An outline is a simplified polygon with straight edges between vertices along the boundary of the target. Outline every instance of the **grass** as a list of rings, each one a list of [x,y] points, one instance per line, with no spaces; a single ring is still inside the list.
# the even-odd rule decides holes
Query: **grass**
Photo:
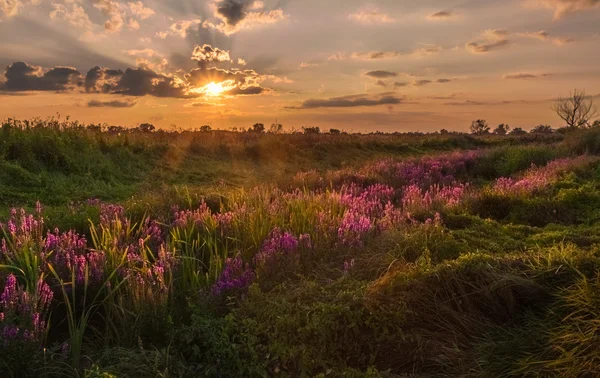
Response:
[[[549,136],[385,135],[282,135],[224,132],[112,132],[71,122],[34,120],[30,122],[6,121],[0,132],[2,253],[0,257],[0,286],[4,288],[0,302],[0,366],[8,376],[139,377],[385,377],[418,376],[501,377],[539,376],[595,376],[600,374],[600,356],[597,352],[600,309],[600,215],[598,129]],[[11,206],[25,207],[25,212],[10,213]],[[44,210],[33,211],[40,199]]]

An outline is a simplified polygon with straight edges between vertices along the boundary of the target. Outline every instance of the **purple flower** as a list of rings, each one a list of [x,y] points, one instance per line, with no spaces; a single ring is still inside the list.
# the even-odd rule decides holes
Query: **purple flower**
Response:
[[[228,258],[225,263],[225,266],[217,281],[216,281],[211,290],[211,293],[218,296],[226,292],[245,289],[253,282],[255,275],[249,264],[244,264],[240,254],[238,254],[234,259]]]

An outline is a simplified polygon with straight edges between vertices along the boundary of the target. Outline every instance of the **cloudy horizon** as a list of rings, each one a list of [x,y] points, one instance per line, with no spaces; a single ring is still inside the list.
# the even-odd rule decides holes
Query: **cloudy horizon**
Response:
[[[484,118],[492,125],[503,123],[528,129],[538,124],[563,125],[550,108],[553,100],[577,88],[586,90],[588,95],[600,98],[600,69],[596,63],[600,56],[600,0],[424,0],[417,3],[405,1],[311,0],[175,0],[168,2],[156,0],[0,0],[0,118],[48,117],[58,113],[80,121],[130,126],[150,122],[161,128],[194,128],[207,123],[216,128],[247,127],[257,122],[269,124],[277,120],[288,129],[310,126],[357,131],[433,131],[441,129],[467,131],[472,119]]]

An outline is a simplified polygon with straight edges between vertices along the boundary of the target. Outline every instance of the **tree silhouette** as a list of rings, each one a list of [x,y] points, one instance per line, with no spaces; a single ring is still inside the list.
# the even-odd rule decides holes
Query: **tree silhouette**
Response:
[[[568,98],[559,98],[552,108],[561,119],[565,121],[566,125],[571,128],[589,127],[592,120],[598,117],[598,109],[593,104],[592,100],[586,101],[585,91],[575,89]]]
[[[251,131],[254,132],[258,133],[262,133],[265,131],[265,127],[264,124],[260,123],[257,123],[253,125]]]
[[[527,134],[527,131],[526,131],[520,127],[516,127],[508,134],[513,135],[522,135]]]
[[[497,135],[507,135],[510,129],[510,126],[505,124],[501,124],[495,129],[494,129],[493,133]]]
[[[318,127],[302,127],[304,134],[320,134],[320,128]]]
[[[470,129],[471,133],[477,135],[481,135],[489,133],[490,128],[489,127],[486,121],[481,119],[472,122]]]
[[[138,126],[138,130],[144,132],[151,132],[155,130],[155,126],[149,123],[143,123]]]
[[[553,131],[551,126],[547,125],[538,125],[531,130],[531,133],[536,134],[551,134]]]

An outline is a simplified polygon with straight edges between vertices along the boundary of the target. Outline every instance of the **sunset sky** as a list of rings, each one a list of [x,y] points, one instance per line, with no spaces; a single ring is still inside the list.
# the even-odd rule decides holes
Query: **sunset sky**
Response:
[[[562,126],[550,109],[553,99],[578,87],[600,101],[600,0],[281,0],[0,0],[0,118],[48,117],[58,113],[81,121],[129,126],[149,122],[163,128],[191,128],[210,123],[213,128],[247,127],[257,122],[269,125],[277,120],[287,129],[315,126],[353,131],[432,131],[442,129],[466,131],[473,119],[484,118],[492,125],[503,123],[528,129],[540,123]]]

